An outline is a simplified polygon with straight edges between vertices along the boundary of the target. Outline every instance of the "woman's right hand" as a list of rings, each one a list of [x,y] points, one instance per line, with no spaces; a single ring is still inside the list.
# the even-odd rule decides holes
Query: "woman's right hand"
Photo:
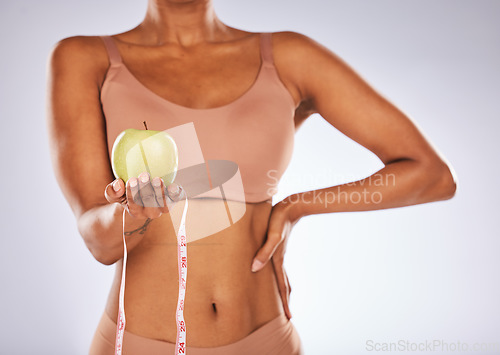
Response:
[[[177,202],[183,198],[185,193],[180,185],[173,183],[166,188],[163,179],[156,177],[151,181],[148,172],[143,172],[137,178],[133,177],[127,181],[126,186],[122,179],[118,178],[106,186],[105,191],[105,196],[108,202],[113,203],[120,203],[129,213],[133,218],[148,218],[152,219],[160,217],[163,213],[167,213]]]

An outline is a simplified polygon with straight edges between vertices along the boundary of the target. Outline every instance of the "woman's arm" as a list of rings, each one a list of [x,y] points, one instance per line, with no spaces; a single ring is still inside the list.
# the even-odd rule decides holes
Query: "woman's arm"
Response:
[[[56,178],[76,218],[79,231],[88,249],[99,262],[109,265],[121,258],[123,254],[122,229],[122,219],[124,207],[119,203],[108,203],[104,193],[106,187],[114,180],[108,156],[104,116],[102,112],[99,98],[100,89],[107,65],[107,57],[103,45],[98,37],[77,36],[63,39],[54,46],[48,59],[47,104],[47,124],[51,156]],[[130,251],[142,240],[141,227],[150,222],[145,218],[135,218],[126,212],[126,231],[138,230],[127,238],[127,246]]]
[[[305,36],[294,32],[273,33],[273,54],[280,76],[290,83],[292,92],[301,99],[295,118],[296,125],[300,125],[309,114],[318,113],[334,127],[378,156],[385,167],[366,179],[355,182],[291,195],[274,205],[271,214],[265,243],[257,252],[251,267],[254,272],[262,269],[271,258],[286,315],[291,318],[288,304],[291,287],[283,265],[287,241],[291,230],[300,218],[307,215],[324,213],[371,210],[398,207],[448,199],[455,195],[457,180],[452,168],[423,135],[412,120],[371,87],[345,63],[327,48]]]
[[[277,63],[294,84],[302,99],[307,104],[311,112],[319,113],[326,121],[343,133],[375,154],[386,166],[370,177],[356,182],[317,190],[298,193],[288,197],[284,202],[290,202],[292,213],[297,218],[312,214],[348,211],[363,211],[412,205],[448,199],[455,195],[457,180],[452,168],[424,136],[412,120],[370,86],[354,71],[331,51],[308,37],[294,32],[282,32],[276,40]],[[280,57],[280,53],[289,54],[286,58]]]

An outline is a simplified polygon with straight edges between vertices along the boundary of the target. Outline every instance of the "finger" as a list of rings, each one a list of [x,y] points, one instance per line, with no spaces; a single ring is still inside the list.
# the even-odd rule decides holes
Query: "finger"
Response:
[[[108,202],[112,203],[117,202],[121,202],[124,200],[125,196],[125,191],[124,184],[122,179],[118,178],[111,183],[106,186],[105,191],[105,198],[106,198]]]
[[[289,320],[291,317],[291,315],[288,304],[289,302],[289,286],[287,281],[287,277],[281,260],[276,262],[273,257],[273,264],[276,276],[278,287],[284,310],[287,317]]]
[[[156,206],[154,191],[152,186],[150,182],[150,178],[148,172],[142,172],[138,177],[139,190],[139,194],[142,202],[143,207],[151,207]]]
[[[275,251],[277,247],[282,241],[281,234],[277,233],[272,233],[270,232],[265,243],[259,250],[256,255],[252,264],[252,272],[256,272],[263,268],[272,256]]]
[[[137,218],[146,216],[143,213],[143,208],[138,189],[139,189],[138,184],[137,178],[133,177],[127,181],[126,189],[127,205],[128,212],[133,216]]]
[[[155,193],[156,203],[159,207],[160,212],[163,213],[168,212],[168,207],[166,201],[165,193],[164,188],[164,184],[163,179],[159,177],[155,177],[152,181],[153,188]]]
[[[186,198],[186,194],[184,189],[183,189],[181,185],[175,183],[171,183],[165,190],[166,200],[168,211],[172,210],[175,205],[180,201]]]
[[[288,276],[286,272],[285,273],[286,279],[288,286],[288,292],[290,296],[292,289],[292,288],[291,284],[290,284]],[[283,269],[285,272],[284,268]]]
[[[288,319],[292,319],[290,318],[292,317],[289,305],[290,299],[291,289],[284,267],[282,268],[285,281],[286,289],[285,293],[286,303],[284,303],[285,307],[285,311]]]
[[[174,202],[178,202],[179,201],[185,197],[185,192],[181,185],[175,183],[175,182],[170,184],[167,188],[167,194],[170,199]]]
[[[168,196],[165,191],[165,183],[162,178],[158,177],[160,184],[159,186],[154,186],[155,188],[156,200],[158,204],[158,208],[160,212],[160,214],[167,213],[168,213],[170,207],[169,204],[169,200]],[[156,176],[154,180],[153,178],[153,184],[156,178],[157,179]]]
[[[143,212],[147,217],[152,219],[157,218],[161,216],[161,212],[159,209],[159,205],[157,201],[157,197],[153,187],[150,175],[146,172],[144,172],[139,175],[139,191],[144,208]]]

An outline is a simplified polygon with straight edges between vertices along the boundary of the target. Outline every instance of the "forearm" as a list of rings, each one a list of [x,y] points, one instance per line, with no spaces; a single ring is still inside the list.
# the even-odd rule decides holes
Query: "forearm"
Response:
[[[92,255],[100,262],[107,265],[113,264],[118,260],[123,257],[123,215],[124,207],[118,203],[112,203],[94,207],[81,215],[78,221],[78,229]],[[125,211],[125,235],[128,251],[132,250],[142,239],[151,222],[151,219],[143,218],[135,218]]]
[[[353,182],[316,190],[297,193],[287,197],[286,201],[295,217],[300,218],[307,215],[336,212],[363,211],[400,207],[449,199],[454,195],[456,187],[456,181],[449,167],[445,164],[437,166],[423,163],[415,160],[405,159],[388,164],[382,169],[367,178]]]

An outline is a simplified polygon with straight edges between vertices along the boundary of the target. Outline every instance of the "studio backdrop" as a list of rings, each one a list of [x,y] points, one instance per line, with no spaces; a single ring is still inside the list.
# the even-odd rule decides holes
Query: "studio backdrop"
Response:
[[[500,174],[498,136],[500,129],[500,2],[492,0],[330,0],[257,0],[251,1],[215,0],[215,10],[221,20],[232,27],[255,32],[297,31],[311,37],[340,56],[370,84],[415,121],[426,136],[454,167],[459,181],[459,190],[452,200],[388,210],[327,214],[304,217],[293,229],[284,262],[293,289],[290,301],[292,320],[302,339],[306,354],[359,354],[380,352],[395,343],[400,347],[390,353],[425,354],[431,348],[441,354],[500,353],[500,271],[498,218],[500,195],[497,178]],[[0,59],[1,175],[2,194],[0,253],[0,354],[86,354],[106,301],[115,267],[102,265],[93,258],[79,235],[74,217],[56,181],[50,159],[45,106],[48,55],[56,42],[68,36],[116,34],[134,28],[145,15],[146,0],[26,1],[0,1],[1,54]],[[318,115],[312,115],[295,134],[293,157],[273,199],[273,204],[295,192],[335,185],[367,177],[383,167],[379,158],[335,129]]]

